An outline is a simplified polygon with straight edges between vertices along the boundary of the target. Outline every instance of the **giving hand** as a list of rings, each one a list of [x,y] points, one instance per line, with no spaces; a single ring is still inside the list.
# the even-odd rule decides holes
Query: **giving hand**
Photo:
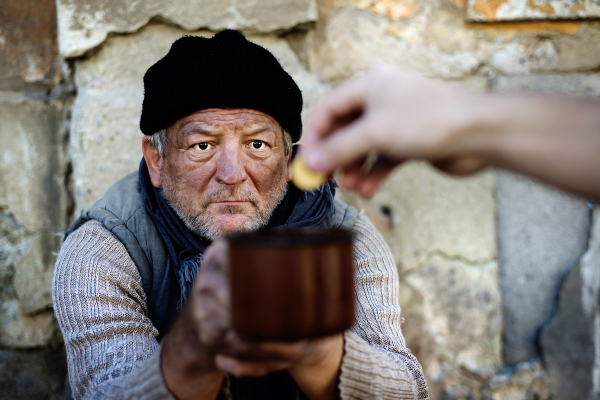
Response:
[[[470,156],[469,152],[461,152],[471,113],[477,109],[478,95],[386,65],[379,65],[352,79],[332,92],[320,102],[303,134],[303,155],[309,168],[319,172],[331,173],[339,167],[343,173],[341,187],[358,191],[364,195],[371,196],[379,184],[396,166],[408,159],[425,159],[449,173],[460,174],[473,173],[484,166],[481,160]],[[366,172],[363,165],[369,154],[375,153],[381,157]]]

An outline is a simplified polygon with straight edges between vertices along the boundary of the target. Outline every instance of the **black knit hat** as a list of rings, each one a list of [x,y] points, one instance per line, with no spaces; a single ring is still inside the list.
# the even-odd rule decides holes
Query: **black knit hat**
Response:
[[[286,130],[290,133],[294,141],[300,140],[301,130],[302,93],[289,74],[285,72],[277,60],[268,50],[247,40],[241,33],[231,30],[223,30],[211,38],[189,36],[183,37],[174,42],[167,55],[148,69],[144,77],[145,92],[140,123],[141,130],[144,134],[151,135],[171,125],[181,118],[198,111],[209,108],[246,108],[261,111],[273,117]]]

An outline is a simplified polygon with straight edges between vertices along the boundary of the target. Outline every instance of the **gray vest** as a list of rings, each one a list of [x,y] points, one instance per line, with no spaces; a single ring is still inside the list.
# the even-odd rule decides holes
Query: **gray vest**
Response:
[[[93,219],[102,223],[125,247],[135,264],[141,276],[144,291],[147,298],[148,316],[159,333],[159,342],[169,330],[177,315],[176,307],[180,298],[181,291],[166,248],[150,214],[145,209],[137,171],[126,176],[110,187],[103,197],[88,210],[83,211],[67,231],[64,238],[87,221]],[[359,214],[357,209],[335,199],[335,214],[321,224],[321,228],[352,228]]]

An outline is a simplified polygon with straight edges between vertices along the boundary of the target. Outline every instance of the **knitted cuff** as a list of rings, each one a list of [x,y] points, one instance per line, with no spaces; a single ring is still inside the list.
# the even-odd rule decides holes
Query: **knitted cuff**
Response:
[[[344,347],[345,353],[342,361],[339,387],[342,399],[416,399],[417,395],[414,381],[406,365],[399,360],[389,356],[384,351],[373,347],[353,332],[347,331],[344,335],[345,343]]]
[[[123,398],[131,398],[147,400],[175,400],[175,398],[170,392],[166,385],[162,372],[161,365],[162,343],[161,343],[152,356],[139,365],[134,374],[129,375],[135,380],[135,384],[127,385],[130,387],[124,387]]]

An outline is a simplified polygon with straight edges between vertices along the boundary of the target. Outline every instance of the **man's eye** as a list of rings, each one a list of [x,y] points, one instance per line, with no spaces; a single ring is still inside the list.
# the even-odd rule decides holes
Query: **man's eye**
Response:
[[[204,151],[209,149],[211,145],[207,142],[197,143],[196,145],[198,149]]]
[[[267,146],[266,145],[265,142],[258,140],[256,140],[251,143],[252,148],[257,149],[262,149]]]

